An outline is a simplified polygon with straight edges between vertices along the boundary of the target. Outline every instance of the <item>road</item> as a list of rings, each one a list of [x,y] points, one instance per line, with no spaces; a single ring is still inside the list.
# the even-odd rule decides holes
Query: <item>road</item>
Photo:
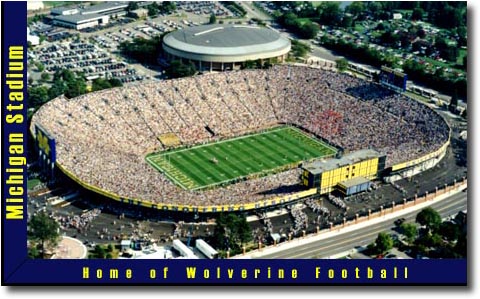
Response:
[[[357,230],[351,233],[342,234],[336,237],[321,240],[272,254],[264,255],[258,258],[276,259],[289,258],[327,258],[330,256],[353,249],[357,246],[363,246],[373,242],[376,238],[378,233],[391,231],[395,228],[394,221],[399,218],[405,218],[407,222],[414,222],[416,215],[419,211],[416,211],[411,213],[370,226]],[[434,203],[430,206],[438,211],[443,219],[467,209],[467,191],[457,193],[439,202]]]
[[[238,4],[242,5],[245,9],[247,12],[247,18],[256,18],[260,20],[267,21],[273,20],[272,19],[272,17],[259,10],[259,9],[254,6],[252,2],[248,1],[243,2],[242,0],[242,2],[238,2]]]

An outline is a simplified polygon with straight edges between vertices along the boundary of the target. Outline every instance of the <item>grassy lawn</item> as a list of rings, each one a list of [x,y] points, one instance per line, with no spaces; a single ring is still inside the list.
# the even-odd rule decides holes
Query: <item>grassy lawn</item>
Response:
[[[364,26],[358,23],[356,23],[355,26],[354,30],[357,32],[362,33],[364,32],[365,28]]]
[[[27,189],[29,190],[33,189],[33,188],[41,183],[42,182],[38,179],[32,179],[27,181]]]
[[[164,174],[176,184],[185,189],[196,190],[231,182],[244,178],[249,178],[253,175],[261,176],[274,173],[297,166],[302,161],[320,157],[330,156],[336,154],[336,149],[316,139],[310,137],[297,128],[283,126],[268,131],[235,138],[219,142],[166,152],[157,153],[147,156],[146,160],[155,168]]]
[[[445,62],[437,61],[437,60],[426,57],[422,57],[423,60],[430,63],[435,66],[437,66],[454,69],[460,72],[464,72],[464,70],[459,69],[456,64],[448,62],[443,63]],[[458,55],[462,57],[461,60],[464,57],[460,55]],[[459,64],[463,64],[463,61],[462,62]],[[457,62],[458,60],[460,58],[457,58]],[[462,51],[461,49],[460,51]],[[463,51],[465,51],[464,49]],[[466,55],[466,52],[465,53]]]
[[[302,25],[311,20],[308,18],[299,18],[297,19],[300,23],[301,22]]]
[[[453,66],[449,63],[445,63],[428,57],[422,57],[425,61],[430,63],[436,66],[446,67],[449,68]]]
[[[468,55],[467,54],[467,50],[465,49],[459,49],[459,54],[457,58],[457,64],[459,65],[463,65],[463,60],[464,56]]]

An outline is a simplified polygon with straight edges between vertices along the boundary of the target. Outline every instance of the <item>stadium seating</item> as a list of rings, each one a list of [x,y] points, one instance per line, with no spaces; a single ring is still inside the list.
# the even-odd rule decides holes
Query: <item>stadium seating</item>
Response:
[[[161,203],[192,205],[238,204],[257,201],[298,191],[299,169],[294,169],[266,177],[244,181],[221,188],[202,191],[183,191],[145,161],[146,154],[164,149],[158,137],[174,133],[185,146],[231,137],[284,123],[296,124],[349,151],[371,148],[387,155],[387,167],[425,155],[437,149],[448,140],[449,129],[443,119],[428,107],[399,94],[393,93],[378,85],[347,75],[315,68],[283,65],[266,70],[249,70],[211,74],[159,82],[140,82],[87,94],[73,99],[59,97],[42,106],[32,118],[32,125],[41,124],[56,140],[58,163],[82,181],[125,198],[135,198]]]

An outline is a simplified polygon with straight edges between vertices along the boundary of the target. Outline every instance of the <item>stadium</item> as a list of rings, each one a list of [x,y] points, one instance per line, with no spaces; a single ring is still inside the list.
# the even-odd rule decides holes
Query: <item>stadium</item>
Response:
[[[180,60],[193,62],[198,70],[219,71],[239,69],[247,61],[266,61],[272,59],[278,62],[284,62],[291,47],[290,40],[283,37],[275,31],[266,27],[262,27],[242,25],[207,25],[191,27],[175,31],[166,35],[163,40],[163,47],[167,59],[172,60],[180,59]]]
[[[450,139],[450,130],[443,118],[427,106],[377,84],[345,74],[305,66],[277,65],[269,69],[225,72],[157,82],[143,82],[91,93],[72,99],[60,97],[45,104],[33,115],[30,129],[37,139],[40,153],[46,161],[87,189],[121,202],[160,210],[208,213],[251,210],[290,203],[315,194],[324,194],[338,188],[347,188],[345,194],[371,180],[407,175],[433,166],[445,155]]]

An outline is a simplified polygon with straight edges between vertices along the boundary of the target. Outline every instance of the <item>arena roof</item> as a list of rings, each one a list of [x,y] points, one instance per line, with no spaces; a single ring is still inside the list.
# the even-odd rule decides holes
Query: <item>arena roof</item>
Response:
[[[182,30],[178,30],[171,34],[177,40],[192,45],[215,47],[238,47],[261,44],[273,42],[280,38],[279,34],[270,29],[263,27],[240,25],[207,25],[203,26],[189,27]]]
[[[287,53],[290,49],[290,41],[275,31],[269,28],[263,27],[244,25],[225,25],[218,24],[214,25],[209,25],[190,27],[173,32],[167,35],[164,39],[164,47],[166,46],[167,53],[171,49],[191,54],[217,56],[247,56],[252,54],[282,51],[282,55]],[[204,60],[200,57],[190,57],[193,59]],[[183,57],[183,55],[176,53],[171,53]]]

